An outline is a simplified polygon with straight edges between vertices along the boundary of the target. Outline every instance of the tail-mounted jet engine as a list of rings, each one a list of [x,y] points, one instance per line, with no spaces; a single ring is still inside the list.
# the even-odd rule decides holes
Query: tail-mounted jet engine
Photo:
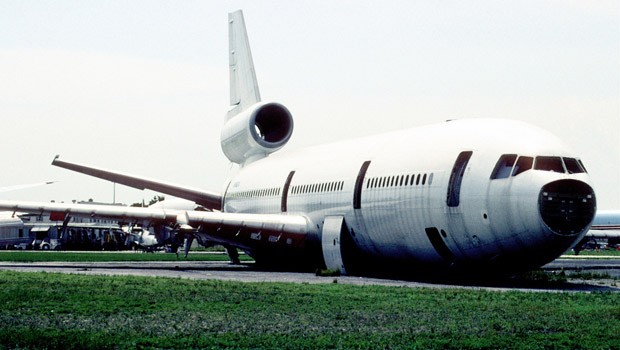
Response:
[[[221,146],[223,151],[230,161],[241,164],[252,158],[262,158],[282,148],[288,141],[292,135],[293,127],[293,119],[291,114],[287,108],[279,103],[270,102],[268,103],[257,103],[241,113],[228,119],[222,130],[221,137]]]

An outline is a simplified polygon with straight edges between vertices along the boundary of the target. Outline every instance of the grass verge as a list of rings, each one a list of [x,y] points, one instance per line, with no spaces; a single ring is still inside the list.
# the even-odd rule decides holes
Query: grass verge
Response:
[[[599,250],[587,249],[589,250],[584,250],[580,251],[578,255],[576,255],[571,251],[564,254],[564,255],[574,257],[604,256],[620,257],[620,250],[612,249],[603,249]]]
[[[321,284],[249,283],[118,276],[110,277],[0,271],[0,348],[101,349],[192,348],[356,348],[493,349],[513,348],[524,349],[617,349],[620,342],[620,293],[545,293],[476,291],[455,289],[419,289],[377,286],[357,286],[338,284]]]
[[[0,261],[15,262],[99,262],[122,261],[132,262],[143,261],[230,261],[228,255],[216,253],[190,253],[186,259],[182,254],[177,255],[172,253],[152,253],[130,252],[73,252],[51,251],[0,251]],[[250,257],[242,253],[239,257],[241,261],[253,261]]]

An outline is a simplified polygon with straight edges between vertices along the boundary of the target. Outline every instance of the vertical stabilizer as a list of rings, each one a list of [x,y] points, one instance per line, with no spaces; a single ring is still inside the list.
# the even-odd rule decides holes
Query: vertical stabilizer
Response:
[[[229,62],[230,84],[230,101],[231,107],[227,114],[221,133],[221,148],[229,160],[242,166],[249,163],[265,157],[283,147],[291,137],[293,129],[293,119],[291,114],[284,105],[274,102],[261,102],[260,95],[242,11],[237,11],[229,14]]]
[[[231,108],[227,115],[227,120],[243,111],[248,107],[255,104],[261,100],[248,38],[242,11],[238,10],[229,14],[229,63],[230,85],[230,100]]]

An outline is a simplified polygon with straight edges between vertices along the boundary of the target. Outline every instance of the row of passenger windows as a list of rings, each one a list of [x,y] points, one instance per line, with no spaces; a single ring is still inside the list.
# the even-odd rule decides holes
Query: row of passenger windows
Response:
[[[280,194],[281,189],[279,188],[268,188],[264,189],[260,189],[231,193],[230,197],[233,198],[247,198],[262,197],[275,196],[279,196]]]
[[[531,169],[572,174],[587,172],[581,160],[574,158],[547,156],[527,157],[529,156],[519,156],[515,154],[504,154],[499,159],[491,175],[490,179],[498,179],[507,178],[511,176],[516,176],[527,170]]]
[[[368,178],[366,184],[366,188],[376,188],[406,186],[418,186],[431,185],[433,180],[433,173],[415,174],[389,176]],[[339,191],[343,190],[344,185],[344,181],[331,182],[302,185],[296,185],[291,187],[291,194],[301,194]],[[261,189],[237,192],[230,194],[230,198],[247,198],[271,196],[280,196],[280,188],[270,188],[268,189]]]
[[[322,192],[341,191],[344,186],[344,181],[338,181],[336,182],[332,182],[313,184],[302,185],[298,185],[292,186],[291,191],[292,195],[293,194],[317,193]]]
[[[433,173],[428,174],[424,173],[425,174],[417,174],[393,176],[377,177],[369,178],[366,185],[366,188],[381,188],[385,187],[408,186],[418,186],[431,185],[433,180]]]

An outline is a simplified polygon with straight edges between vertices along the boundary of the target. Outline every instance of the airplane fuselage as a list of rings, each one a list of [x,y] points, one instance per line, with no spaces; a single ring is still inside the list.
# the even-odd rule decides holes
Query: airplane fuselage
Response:
[[[543,130],[519,122],[482,119],[449,122],[273,155],[244,166],[228,183],[222,206],[224,212],[273,214],[286,213],[308,217],[309,234],[298,238],[305,242],[289,242],[320,257],[319,245],[333,238],[339,247],[344,266],[349,271],[367,268],[369,263],[401,269],[411,272],[447,267],[459,270],[466,269],[527,268],[544,264],[568,249],[585,234],[595,212],[595,198],[586,172],[558,171],[529,168],[513,176],[517,157],[566,159],[567,164],[576,158],[559,140]],[[575,222],[572,228],[554,227],[553,217],[566,211],[581,212],[582,219]],[[345,229],[330,236],[323,227],[327,217],[343,217]],[[278,234],[254,232],[255,240],[279,242]],[[514,155],[513,165],[508,162],[509,169],[496,169],[502,155]],[[566,202],[550,209],[548,202],[554,200]],[[259,244],[250,253],[262,258]],[[277,250],[269,250],[270,259],[277,259]],[[323,256],[325,263],[329,266],[328,257]],[[567,180],[571,186],[561,186]]]

